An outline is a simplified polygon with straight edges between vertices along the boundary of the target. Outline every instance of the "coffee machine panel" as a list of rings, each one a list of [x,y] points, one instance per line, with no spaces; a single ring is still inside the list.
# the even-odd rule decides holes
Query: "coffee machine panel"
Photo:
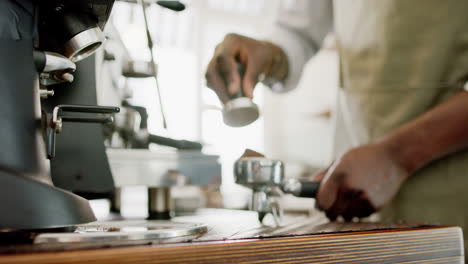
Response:
[[[54,96],[43,101],[43,109],[50,114],[56,106],[62,104],[97,105],[96,59],[93,53],[103,44],[105,39],[103,31],[113,5],[114,0],[85,0],[80,1],[48,0],[41,4],[39,30],[40,36],[39,47],[47,50],[52,49],[58,51],[77,65],[73,82],[65,82],[53,86]],[[113,181],[105,151],[102,125],[91,122],[83,123],[73,123],[67,124],[56,140],[54,157],[51,161],[51,169],[52,179],[55,185],[61,188],[72,191],[88,199],[108,197],[114,187]]]
[[[1,202],[0,229],[4,230],[61,228],[94,221],[95,217],[86,199],[54,186],[47,158],[54,155],[69,160],[74,158],[73,154],[66,157],[60,149],[55,150],[61,143],[61,131],[73,130],[70,123],[104,123],[111,120],[111,114],[117,112],[118,108],[96,106],[96,102],[91,99],[74,101],[58,100],[41,106],[40,97],[45,98],[53,94],[66,94],[70,90],[67,84],[56,84],[71,82],[76,77],[76,84],[85,87],[89,84],[80,79],[81,74],[92,61],[84,61],[75,66],[75,63],[89,56],[101,45],[103,38],[99,32],[104,26],[112,7],[113,1],[94,0],[78,1],[45,0],[41,1],[27,0],[6,0],[0,2],[0,80],[0,114],[2,122],[0,129],[0,196]],[[99,130],[99,125],[93,124],[95,130]],[[75,68],[78,74],[74,77]]]

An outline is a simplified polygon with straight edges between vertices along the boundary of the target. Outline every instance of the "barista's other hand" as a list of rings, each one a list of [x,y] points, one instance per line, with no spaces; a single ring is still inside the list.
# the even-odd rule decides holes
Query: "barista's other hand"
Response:
[[[279,80],[283,80],[287,74],[287,61],[286,56],[282,50],[277,46],[269,42],[262,41],[235,34],[228,34],[220,44],[216,47],[214,55],[209,64],[206,73],[207,86],[215,91],[222,102],[225,103],[229,100],[229,95],[235,95],[242,87],[244,96],[252,98],[254,88],[262,74],[274,77]],[[242,64],[245,69],[244,77],[241,81],[237,68],[237,63]]]
[[[403,182],[407,179],[408,175],[407,171],[400,166],[391,152],[384,144],[376,143],[352,149],[332,164],[328,169],[321,172],[315,176],[315,180],[320,180],[322,181],[317,197],[317,207],[325,212],[327,216],[330,220],[335,220],[338,216],[342,216],[345,220],[350,221],[354,217],[362,218],[370,215],[380,209],[396,195]]]

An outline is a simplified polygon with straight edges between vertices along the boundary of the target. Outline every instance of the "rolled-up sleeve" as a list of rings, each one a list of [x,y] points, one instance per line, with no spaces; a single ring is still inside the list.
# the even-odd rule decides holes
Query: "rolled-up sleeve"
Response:
[[[302,70],[307,62],[320,48],[325,37],[333,29],[333,23],[332,0],[285,0],[281,2],[277,18],[272,31],[269,35],[268,40],[281,47],[287,56],[289,65],[289,72],[287,77],[280,89],[274,89],[275,92],[284,92],[295,88],[302,74]]]

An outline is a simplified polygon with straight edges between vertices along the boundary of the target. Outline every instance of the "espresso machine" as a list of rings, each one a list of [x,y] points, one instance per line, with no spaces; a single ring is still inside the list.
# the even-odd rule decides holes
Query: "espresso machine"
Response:
[[[115,0],[82,0],[78,1],[58,0],[5,0],[0,3],[0,108],[3,123],[0,127],[0,195],[2,199],[0,221],[0,238],[11,241],[12,234],[40,232],[33,243],[46,243],[72,240],[79,237],[78,241],[133,240],[164,238],[202,232],[207,230],[205,225],[147,221],[130,222],[126,221],[96,222],[96,218],[88,200],[104,198],[119,202],[117,189],[131,185],[149,186],[149,214],[158,218],[170,218],[170,210],[168,187],[179,185],[182,177],[188,184],[204,186],[219,182],[221,171],[217,156],[201,154],[201,145],[195,142],[173,140],[147,133],[145,109],[127,102],[102,102],[98,100],[100,75],[96,72],[102,65],[103,51],[97,52],[106,38],[103,32]],[[127,135],[132,149],[108,149],[105,144],[105,132],[110,126]],[[134,134],[117,124],[112,125],[121,107],[126,115],[132,111],[142,120]],[[148,143],[163,143],[176,149],[190,150],[182,153],[177,152],[153,153],[148,150]],[[175,2],[159,1],[160,6],[178,10],[181,6],[173,6]],[[115,232],[128,228],[138,227],[138,232]],[[25,241],[31,242],[31,235],[25,235]],[[111,237],[101,232],[114,232]]]
[[[76,186],[63,186],[61,177],[54,177],[54,171],[58,171],[58,167],[76,162],[75,157],[79,160],[81,153],[79,148],[67,148],[61,144],[64,138],[74,135],[74,142],[84,147],[94,144],[104,150],[104,144],[97,139],[101,133],[94,133],[93,130],[100,130],[103,123],[111,122],[114,114],[120,110],[116,107],[106,107],[98,106],[95,99],[95,86],[88,80],[94,78],[93,60],[88,59],[104,40],[103,30],[113,5],[114,0],[84,0],[76,1],[54,0],[6,0],[0,2],[0,110],[2,124],[0,128],[0,197],[1,201],[0,230],[5,233],[10,230],[57,229],[95,221],[95,216],[87,200],[71,192],[80,189],[83,172],[89,164],[81,164],[83,170],[66,174],[76,178]],[[99,177],[100,184],[94,184],[97,191],[110,187],[112,182],[112,177],[107,178]],[[74,124],[88,124],[79,132]],[[101,162],[97,156],[93,162]],[[86,74],[87,79],[79,78]]]
[[[102,56],[103,60],[99,69],[103,71],[99,93],[99,103],[109,105],[118,105],[122,111],[115,116],[115,122],[105,127],[107,154],[115,188],[110,199],[110,205],[113,217],[121,217],[125,207],[127,199],[125,193],[134,186],[138,186],[141,192],[146,192],[147,204],[142,205],[147,208],[147,219],[169,219],[178,214],[189,214],[198,208],[204,206],[206,199],[205,194],[207,189],[216,189],[221,183],[221,167],[218,156],[206,152],[202,143],[183,139],[177,139],[159,134],[165,131],[151,130],[149,126],[151,117],[159,114],[165,126],[165,121],[161,98],[159,94],[158,69],[157,61],[154,55],[148,56],[149,60],[131,58],[132,54],[121,36],[122,32],[117,29],[111,20],[105,32],[108,37]],[[125,1],[129,3],[118,3],[135,13],[146,15],[150,1]],[[144,23],[140,24],[146,34],[147,44],[146,48],[150,54],[154,51],[156,44],[150,32],[154,32],[145,18]],[[147,93],[156,96],[147,104],[142,104],[133,99],[133,94],[142,89],[146,89]],[[158,6],[178,12],[184,9],[181,3],[174,1],[157,1]],[[157,107],[161,107],[158,112],[149,112],[148,107],[154,103],[158,103]],[[189,198],[186,192],[180,197],[181,189],[192,190],[193,195]],[[133,84],[144,79],[150,85],[142,86]],[[156,53],[163,52],[159,49]]]

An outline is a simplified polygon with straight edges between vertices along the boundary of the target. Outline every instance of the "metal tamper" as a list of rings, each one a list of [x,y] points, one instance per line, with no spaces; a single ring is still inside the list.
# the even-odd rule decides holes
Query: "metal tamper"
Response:
[[[253,193],[251,202],[248,209],[258,212],[259,221],[262,222],[265,216],[269,213],[273,215],[276,225],[280,225],[283,212],[278,200],[283,193],[292,194],[297,197],[314,198],[319,190],[320,182],[314,182],[295,179],[284,180],[284,162],[277,160],[273,160],[262,157],[243,157],[236,161],[234,168],[235,179],[236,183],[252,189]]]
[[[258,119],[259,115],[259,110],[257,105],[249,98],[244,96],[241,80],[241,87],[237,94],[230,96],[230,100],[224,105],[223,112],[223,119],[225,124],[232,127],[240,127],[248,125],[252,123]],[[242,81],[245,71],[244,66],[238,63],[237,68],[240,78]]]

